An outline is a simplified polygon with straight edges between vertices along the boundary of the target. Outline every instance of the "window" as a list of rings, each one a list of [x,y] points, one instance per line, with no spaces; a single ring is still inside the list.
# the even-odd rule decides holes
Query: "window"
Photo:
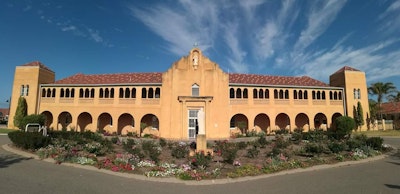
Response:
[[[53,88],[52,93],[52,97],[54,98],[56,94],[56,90],[57,89]]]
[[[288,90],[285,90],[285,99],[289,99],[289,94]]]
[[[79,98],[83,98],[84,94],[84,92],[82,88],[79,90]]]
[[[297,96],[297,91],[295,89],[293,92],[294,99],[295,99],[299,98]]]
[[[268,99],[269,99],[269,90],[267,88],[265,91],[265,98]]]
[[[195,84],[193,84],[192,87],[192,96],[199,96],[199,85]]]
[[[242,92],[240,88],[239,87],[236,91],[236,98],[242,98]]]
[[[278,99],[279,98],[278,93],[278,92],[275,88],[274,93],[274,99]]]
[[[110,93],[108,88],[106,88],[104,92],[104,96],[105,98],[109,98],[110,97]],[[102,92],[101,89],[100,92]]]
[[[25,96],[28,96],[29,94],[29,86],[28,84],[25,88]]]
[[[95,90],[92,88],[90,92],[90,98],[94,98]]]
[[[264,98],[264,92],[261,88],[259,91],[259,98]]]
[[[234,98],[235,96],[235,92],[233,88],[230,88],[230,98]]]
[[[147,98],[147,92],[146,88],[142,88],[142,98]]]
[[[75,94],[75,89],[71,89],[71,93],[70,97],[73,98],[74,98]]]
[[[46,89],[44,87],[42,90],[42,97],[46,97]]]
[[[154,92],[153,88],[149,88],[148,93],[148,98],[153,98],[154,96]]]
[[[130,98],[130,90],[131,89],[127,88],[125,90],[125,96],[124,97],[126,98]]]
[[[104,96],[104,92],[103,88],[100,88],[99,94],[99,98],[103,98]]]
[[[308,92],[306,91],[304,91],[304,99],[308,99]]]
[[[24,96],[25,86],[23,85],[21,85],[20,94],[20,96]]]
[[[111,88],[110,94],[110,98],[114,98],[114,88]]]
[[[284,95],[283,90],[280,90],[279,93],[279,99],[283,99],[284,97]]]
[[[246,98],[247,100],[248,96],[248,91],[246,87],[243,91],[243,98]]]
[[[136,88],[132,88],[131,93],[131,98],[136,98]]]
[[[253,89],[253,98],[256,99],[258,98],[258,93],[257,89]]]
[[[47,90],[47,97],[51,97],[51,89],[49,87]]]
[[[119,98],[123,98],[124,96],[124,90],[125,89],[121,88],[119,90]]]
[[[156,88],[155,93],[155,98],[160,98],[160,88]]]
[[[64,94],[64,90],[65,89],[61,88],[60,92],[60,96],[62,99],[65,95]]]
[[[303,91],[301,89],[298,94],[299,99],[303,99]]]

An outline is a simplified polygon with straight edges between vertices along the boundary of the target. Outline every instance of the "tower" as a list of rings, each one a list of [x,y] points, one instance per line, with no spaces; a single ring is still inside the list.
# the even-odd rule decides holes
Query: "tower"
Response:
[[[15,70],[14,79],[11,97],[11,102],[9,116],[8,128],[17,128],[14,125],[14,117],[18,104],[18,100],[20,96],[24,97],[27,103],[27,114],[39,114],[38,109],[40,93],[40,85],[47,83],[53,83],[55,80],[55,73],[50,69],[43,64],[37,61],[29,63],[19,66],[17,66]]]
[[[367,129],[367,121],[370,116],[368,98],[368,93],[365,73],[352,67],[345,66],[330,76],[330,85],[337,87],[343,87],[345,91],[345,113],[346,115],[354,118],[353,113],[353,107],[357,107],[358,102],[360,102],[363,109],[363,113],[364,125],[360,127],[362,131]]]

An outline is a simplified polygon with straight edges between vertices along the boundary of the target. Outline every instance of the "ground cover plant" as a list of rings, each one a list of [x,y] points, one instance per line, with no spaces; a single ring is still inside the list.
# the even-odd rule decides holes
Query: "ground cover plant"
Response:
[[[298,130],[290,134],[281,134],[267,137],[262,133],[256,138],[245,138],[241,140],[235,139],[219,141],[208,141],[208,148],[213,152],[194,152],[195,142],[171,141],[160,138],[142,138],[111,136],[104,136],[98,133],[90,132],[50,131],[49,137],[42,139],[43,145],[31,144],[25,144],[21,145],[15,136],[21,137],[21,133],[25,134],[24,141],[38,141],[37,133],[11,132],[9,136],[15,145],[35,152],[41,158],[53,158],[56,163],[70,162],[85,165],[92,165],[98,168],[107,169],[114,171],[141,174],[151,177],[175,177],[185,180],[196,180],[222,178],[232,178],[270,173],[297,168],[304,168],[320,164],[334,163],[349,160],[357,160],[378,155],[391,149],[383,143],[383,139],[379,137],[368,137],[362,133],[348,137],[341,134],[341,138],[329,131],[314,130],[306,133]]]

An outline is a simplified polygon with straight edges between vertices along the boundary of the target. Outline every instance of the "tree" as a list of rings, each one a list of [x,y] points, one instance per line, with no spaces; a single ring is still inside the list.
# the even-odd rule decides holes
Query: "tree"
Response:
[[[372,83],[368,89],[369,94],[376,95],[377,95],[377,99],[378,107],[379,118],[382,118],[381,109],[381,104],[384,97],[387,97],[387,95],[392,93],[395,91],[396,87],[390,82],[385,83],[381,82],[375,82],[377,83]]]
[[[15,127],[20,127],[20,124],[23,118],[27,116],[27,104],[25,98],[21,96],[18,100],[18,104],[16,110],[13,122]]]
[[[358,102],[357,105],[357,122],[356,124],[359,128],[361,131],[361,126],[363,126],[365,122],[364,123],[363,110],[361,103],[362,102]]]
[[[26,125],[30,123],[36,123],[42,126],[45,124],[45,119],[46,119],[44,115],[40,114],[30,114],[32,115],[25,116],[20,122],[19,128],[21,129],[25,129]]]
[[[352,131],[356,126],[354,119],[350,117],[346,116],[341,116],[337,118],[336,118],[335,122],[336,128],[335,135],[337,139],[340,139],[349,138]]]
[[[395,91],[397,92],[393,92],[395,93],[388,96],[389,100],[389,101],[394,102],[400,102],[400,91]]]

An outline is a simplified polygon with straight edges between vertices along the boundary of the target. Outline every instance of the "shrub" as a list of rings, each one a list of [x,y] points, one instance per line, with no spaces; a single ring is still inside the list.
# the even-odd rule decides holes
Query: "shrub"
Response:
[[[251,158],[256,158],[258,155],[260,151],[256,146],[254,146],[252,147],[248,149],[247,148],[247,152],[246,157]]]
[[[192,158],[191,159],[191,165],[195,167],[195,168],[199,168],[203,170],[207,168],[209,165],[212,159],[212,157],[210,153],[206,153],[206,154],[202,151],[197,153],[196,153],[194,157]]]
[[[51,138],[49,137],[44,136],[40,133],[36,132],[30,132],[15,131],[8,133],[8,136],[15,146],[25,149],[34,150],[38,149],[42,147],[45,147],[51,143]]]
[[[277,130],[276,129],[275,134],[280,135],[285,134],[289,134],[289,130],[283,129],[279,129],[281,130]]]
[[[265,135],[266,134],[262,135],[258,138],[258,140],[257,141],[261,148],[266,148],[264,147],[270,143],[266,140]]]
[[[142,144],[142,149],[147,156],[152,160],[157,163],[158,163],[160,159],[159,158],[160,155],[162,150],[161,146],[153,141],[143,141]]]
[[[216,141],[215,144],[215,151],[222,157],[224,161],[232,165],[237,156],[237,153],[238,149],[236,144],[234,143],[230,143],[226,141]]]
[[[284,136],[282,135],[276,135],[275,138],[275,147],[280,148],[285,148],[289,146],[290,144],[290,142],[286,140]]]
[[[338,142],[334,141],[329,143],[328,142],[328,147],[331,152],[335,153],[339,153],[345,150],[345,144],[341,143],[343,142]]]
[[[324,152],[324,148],[322,144],[318,143],[307,143],[304,148],[307,153],[316,154],[318,155]]]
[[[45,116],[40,114],[39,115],[37,114],[33,114],[23,117],[19,123],[19,128],[23,130],[25,130],[26,125],[30,123],[37,123],[42,126],[43,124],[44,126],[45,120]]]
[[[165,147],[167,144],[167,142],[165,138],[160,138],[159,141],[159,143],[161,147]]]
[[[303,132],[302,135],[302,139],[307,140],[311,142],[320,142],[324,140],[326,136],[324,131],[319,129],[317,129],[307,132]]]
[[[123,143],[123,149],[129,153],[137,156],[142,159],[143,157],[144,159],[144,154],[142,152],[140,148],[137,144],[134,139],[127,139],[126,142]]]
[[[241,150],[247,148],[248,145],[247,142],[237,142],[237,146],[239,150]]]
[[[383,140],[381,137],[371,137],[367,139],[366,142],[367,145],[376,150],[382,150]]]
[[[176,146],[171,146],[171,155],[176,158],[178,159],[183,158],[185,158],[189,153],[189,147],[186,143],[182,142],[180,142],[175,145]]]
[[[18,98],[18,103],[14,117],[13,124],[14,122],[14,126],[18,126],[19,127],[21,126],[21,122],[24,117],[27,116],[27,103],[24,97],[22,96]],[[22,129],[24,128],[19,128]]]
[[[336,139],[341,139],[348,138],[351,133],[354,128],[355,130],[355,122],[353,118],[346,116],[342,116],[337,118],[336,117],[335,123],[336,129],[335,133],[336,137]]]
[[[262,172],[260,167],[250,164],[246,164],[244,165],[239,167],[234,170],[236,171],[228,173],[227,176],[230,178],[234,178],[246,176],[253,176],[261,174]]]

